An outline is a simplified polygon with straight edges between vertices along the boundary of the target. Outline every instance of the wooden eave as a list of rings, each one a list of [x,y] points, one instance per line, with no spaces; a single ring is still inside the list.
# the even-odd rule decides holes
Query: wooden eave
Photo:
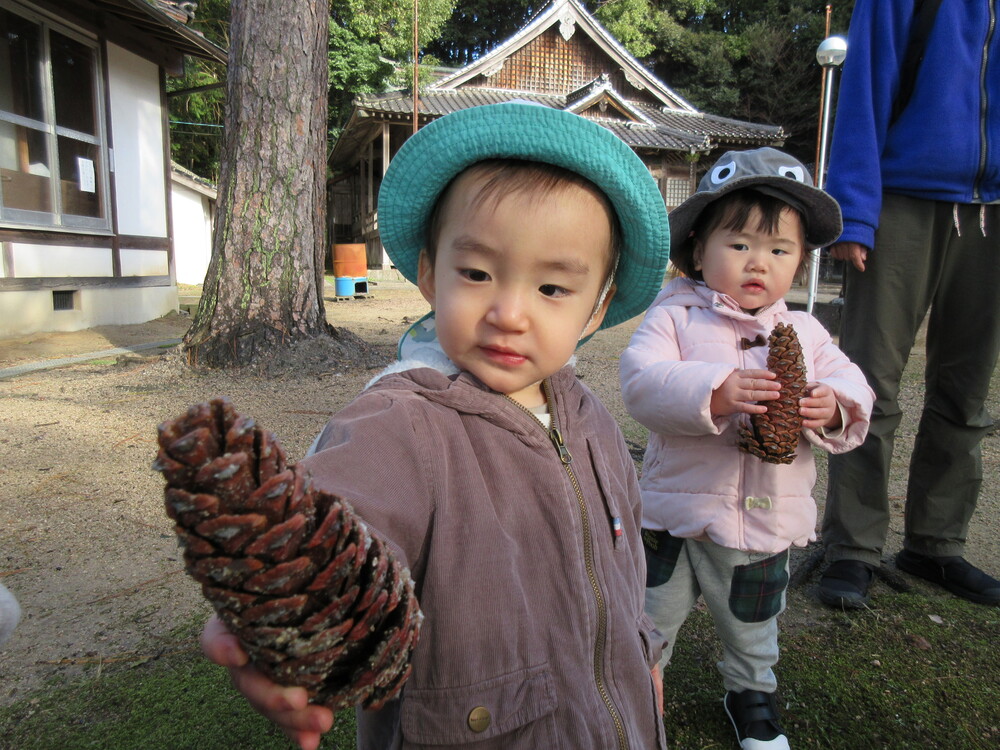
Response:
[[[500,66],[516,51],[524,47],[556,24],[572,23],[576,28],[573,33],[584,31],[590,39],[622,69],[628,81],[637,88],[646,90],[665,105],[671,108],[694,112],[698,110],[663,84],[606,31],[601,25],[574,0],[554,0],[547,9],[542,11],[519,32],[502,45],[455,73],[437,82],[428,88],[451,89],[459,87],[480,75],[486,76]]]
[[[565,110],[582,115],[604,102],[622,115],[626,120],[651,125],[655,124],[636,107],[635,107],[610,85],[598,79],[587,86],[566,96]]]
[[[227,51],[207,39],[199,32],[190,28],[162,9],[143,0],[33,0],[41,7],[107,36],[120,45],[163,66],[172,74],[183,73],[183,56],[189,55],[226,64],[228,56]]]

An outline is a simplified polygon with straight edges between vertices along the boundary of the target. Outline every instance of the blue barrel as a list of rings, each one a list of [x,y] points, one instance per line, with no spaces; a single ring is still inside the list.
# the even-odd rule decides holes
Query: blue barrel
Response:
[[[355,280],[351,277],[335,277],[335,292],[336,296],[341,297],[352,296],[354,293]]]

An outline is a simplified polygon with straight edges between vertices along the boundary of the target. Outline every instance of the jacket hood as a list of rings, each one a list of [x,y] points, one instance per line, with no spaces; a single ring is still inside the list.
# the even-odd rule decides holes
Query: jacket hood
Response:
[[[760,309],[754,314],[745,312],[731,296],[713,290],[703,283],[684,277],[679,277],[670,281],[661,291],[652,305],[651,309],[661,304],[669,306],[711,308],[716,310],[719,314],[768,326],[772,325],[774,318],[788,310],[784,298]]]

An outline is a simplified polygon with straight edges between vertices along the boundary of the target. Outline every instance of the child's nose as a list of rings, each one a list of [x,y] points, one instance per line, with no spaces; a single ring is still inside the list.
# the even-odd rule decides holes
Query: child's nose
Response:
[[[490,306],[486,316],[487,322],[500,329],[510,331],[516,331],[525,330],[527,323],[527,311],[525,302],[518,294],[505,294],[497,297]]]

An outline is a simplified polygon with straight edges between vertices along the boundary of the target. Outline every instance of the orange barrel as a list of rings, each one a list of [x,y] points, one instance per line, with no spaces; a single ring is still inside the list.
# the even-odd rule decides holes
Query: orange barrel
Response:
[[[367,266],[366,245],[362,243],[334,244],[333,263],[334,278],[347,277],[353,278],[360,277],[367,277]]]

